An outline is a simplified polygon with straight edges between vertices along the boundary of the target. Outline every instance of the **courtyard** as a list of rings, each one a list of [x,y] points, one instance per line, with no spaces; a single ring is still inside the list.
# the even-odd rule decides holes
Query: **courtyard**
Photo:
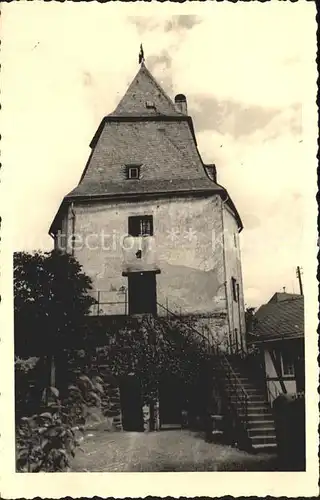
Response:
[[[102,430],[87,430],[80,448],[77,452],[72,465],[71,472],[158,472],[221,471],[276,471],[276,455],[268,453],[251,454],[226,445],[205,442],[202,436],[198,433],[187,430],[171,430],[147,433],[131,432],[109,432]]]

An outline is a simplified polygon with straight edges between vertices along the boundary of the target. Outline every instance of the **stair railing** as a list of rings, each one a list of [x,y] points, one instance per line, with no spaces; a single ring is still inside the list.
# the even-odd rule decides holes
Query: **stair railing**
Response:
[[[179,315],[169,310],[168,308],[157,302],[157,305],[161,308],[166,311],[168,317],[169,315],[173,317],[182,323],[183,325],[188,327],[191,331],[203,339],[201,340],[208,344],[208,346],[211,351],[211,346],[207,337],[200,332],[195,328],[188,322],[183,320],[181,314]]]
[[[248,424],[248,402],[249,398],[248,394],[243,385],[234,371],[228,359],[223,352],[218,349],[216,353],[219,361],[221,375],[224,375],[229,383],[227,390],[224,383],[224,393],[228,401],[228,405],[232,411],[236,414],[236,419],[239,420],[245,432],[247,432]]]
[[[228,401],[227,406],[232,412],[236,420],[242,427],[247,436],[248,418],[248,394],[233,369],[227,357],[216,341],[213,346],[212,346],[206,336],[200,332],[190,324],[182,319],[181,310],[179,315],[169,310],[168,308],[157,302],[157,305],[166,312],[168,317],[169,315],[180,321],[183,325],[188,327],[191,331],[200,337],[208,346],[209,353],[215,354],[219,364],[220,375],[219,379],[223,378],[223,375],[228,379],[231,396],[223,383],[222,387],[225,398]]]

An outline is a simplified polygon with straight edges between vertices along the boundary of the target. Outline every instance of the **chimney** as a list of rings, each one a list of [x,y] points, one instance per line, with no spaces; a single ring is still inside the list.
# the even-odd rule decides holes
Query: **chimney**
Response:
[[[215,182],[217,182],[217,175],[216,168],[215,164],[205,164],[204,166],[207,174],[210,179]]]
[[[178,111],[186,115],[188,114],[186,96],[182,94],[179,94],[175,96],[175,104],[177,111]]]

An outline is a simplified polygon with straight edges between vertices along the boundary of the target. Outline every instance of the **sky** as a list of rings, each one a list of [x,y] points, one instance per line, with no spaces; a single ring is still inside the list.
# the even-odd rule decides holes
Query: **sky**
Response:
[[[199,150],[205,163],[216,163],[219,183],[226,187],[241,216],[244,226],[241,236],[242,260],[245,299],[247,306],[256,306],[267,301],[276,291],[299,292],[295,266],[303,266],[306,258],[303,242],[306,223],[315,214],[308,205],[316,191],[316,49],[315,5],[301,0],[295,3],[279,2],[237,2],[173,4],[73,2],[15,2],[2,5],[2,135],[3,187],[12,220],[12,245],[14,251],[53,248],[48,229],[63,197],[77,185],[90,152],[89,144],[103,116],[112,112],[137,72],[139,47],[143,43],[147,67],[172,98],[180,92],[187,96],[189,114],[193,117]]]

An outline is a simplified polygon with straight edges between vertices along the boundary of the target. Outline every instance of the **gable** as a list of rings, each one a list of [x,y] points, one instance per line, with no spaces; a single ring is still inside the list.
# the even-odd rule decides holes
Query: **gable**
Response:
[[[115,110],[110,116],[128,116],[132,115],[141,116],[171,115],[181,116],[183,113],[178,112],[174,104],[154,78],[144,64],[142,62],[140,69],[130,85],[128,89]]]

